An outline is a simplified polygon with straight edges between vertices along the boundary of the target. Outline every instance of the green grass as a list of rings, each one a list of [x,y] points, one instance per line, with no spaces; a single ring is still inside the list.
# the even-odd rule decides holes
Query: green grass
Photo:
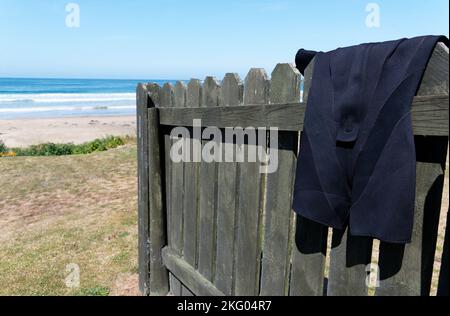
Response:
[[[13,152],[18,156],[61,156],[66,155],[89,154],[94,152],[107,151],[105,150],[116,148],[132,141],[132,138],[126,137],[109,136],[104,138],[98,139],[81,144],[77,144],[69,143],[63,144],[47,143],[31,146],[27,148],[12,148],[8,149],[3,143],[0,143],[0,153]]]
[[[0,232],[0,295],[96,295],[124,294],[120,291],[122,282],[137,282],[137,243],[136,144],[128,144],[115,149],[85,155],[0,158]],[[80,286],[76,288],[67,288],[65,281],[67,275],[66,266],[74,263],[80,267]]]
[[[87,288],[83,288],[77,291],[76,291],[74,295],[79,296],[108,296],[110,292],[111,291],[107,288],[100,286],[95,286],[97,287]]]

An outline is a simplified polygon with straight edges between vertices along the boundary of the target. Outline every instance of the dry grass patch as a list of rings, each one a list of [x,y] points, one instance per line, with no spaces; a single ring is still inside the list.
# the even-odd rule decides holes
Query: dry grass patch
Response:
[[[117,149],[89,155],[53,157],[26,157],[4,158],[0,159],[0,295],[92,295],[123,294],[117,290],[124,275],[135,275],[137,271],[137,238],[136,149],[135,145],[127,145]],[[66,265],[76,263],[80,268],[80,288],[73,289],[66,287],[65,278],[67,276]],[[132,292],[129,284],[126,291]]]

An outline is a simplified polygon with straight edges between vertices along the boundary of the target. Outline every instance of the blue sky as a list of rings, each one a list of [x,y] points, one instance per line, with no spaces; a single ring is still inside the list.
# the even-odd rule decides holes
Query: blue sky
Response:
[[[449,20],[448,12],[449,6],[448,0],[324,0],[320,1],[304,0],[72,0],[0,0],[0,77],[118,78],[155,79],[188,79],[192,77],[203,78],[207,75],[214,75],[220,78],[227,72],[239,72],[243,77],[250,67],[263,67],[270,73],[277,62],[292,62],[297,49],[304,48],[324,51],[363,42],[379,41],[430,34],[443,34],[448,36]],[[68,2],[76,2],[80,8],[80,28],[68,28],[65,22],[67,14],[65,7]],[[376,2],[380,9],[380,28],[368,28],[365,23],[368,14],[365,10],[367,3]]]

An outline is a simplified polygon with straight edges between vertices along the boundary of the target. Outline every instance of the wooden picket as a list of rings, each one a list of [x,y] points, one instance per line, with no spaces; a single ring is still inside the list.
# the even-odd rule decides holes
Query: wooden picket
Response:
[[[234,160],[230,159],[218,165],[218,172],[217,177],[218,181],[217,210],[217,224],[215,278],[215,284],[219,290],[228,295],[233,295],[233,280],[234,258],[233,254],[235,251],[235,227],[237,223],[236,217],[238,184],[238,165],[234,162],[225,162]],[[238,75],[230,73],[225,75],[222,85],[219,106],[238,106],[242,105],[243,99],[243,85]],[[236,146],[232,143],[224,143],[228,153],[236,153]],[[224,156],[223,159],[228,158]]]

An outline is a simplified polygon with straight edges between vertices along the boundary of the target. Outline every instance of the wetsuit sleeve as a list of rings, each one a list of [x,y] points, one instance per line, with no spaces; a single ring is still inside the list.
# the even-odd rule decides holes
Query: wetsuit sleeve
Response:
[[[303,76],[305,70],[309,64],[316,54],[318,52],[314,51],[302,49],[301,49],[297,52],[295,60],[296,66],[296,67],[300,72]]]

